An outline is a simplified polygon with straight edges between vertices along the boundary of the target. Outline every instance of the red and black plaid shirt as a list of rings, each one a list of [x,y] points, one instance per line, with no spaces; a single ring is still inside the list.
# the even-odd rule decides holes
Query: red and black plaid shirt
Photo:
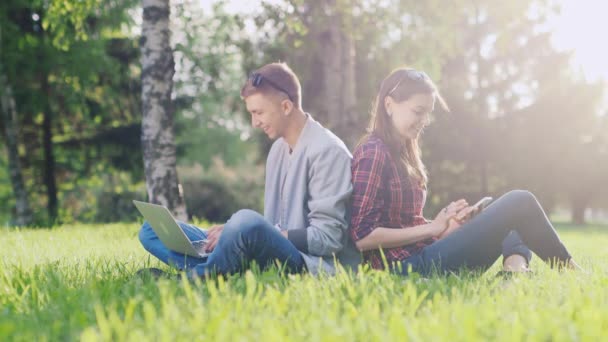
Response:
[[[410,228],[428,223],[423,216],[423,209],[426,198],[426,189],[416,182],[411,182],[409,178],[400,172],[390,153],[388,148],[378,136],[371,135],[365,142],[358,146],[354,153],[352,164],[353,198],[353,208],[350,229],[351,235],[354,241],[360,240],[371,233],[377,227],[401,229]],[[410,245],[382,250],[388,262],[406,259],[434,241],[436,239],[429,239]],[[373,268],[380,269],[384,268],[380,250],[371,250],[364,252],[364,260],[369,263]]]

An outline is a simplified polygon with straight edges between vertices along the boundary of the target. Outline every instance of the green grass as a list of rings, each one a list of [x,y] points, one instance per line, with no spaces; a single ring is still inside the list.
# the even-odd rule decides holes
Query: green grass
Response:
[[[591,274],[569,272],[559,273],[549,269],[536,258],[532,265],[537,272],[531,277],[517,277],[511,281],[497,280],[494,275],[499,265],[482,275],[464,274],[432,278],[426,281],[415,276],[405,279],[378,272],[318,278],[306,275],[279,277],[275,271],[249,273],[203,284],[193,284],[183,281],[144,281],[132,276],[138,268],[159,265],[144,252],[137,239],[138,224],[117,224],[101,226],[65,226],[51,230],[0,230],[0,340],[54,341],[61,340],[145,340],[176,341],[189,339],[274,341],[291,340],[317,341],[354,340],[497,340],[501,341],[528,340],[578,340],[595,341],[608,338],[608,227],[569,228],[562,231],[562,238],[573,254]]]

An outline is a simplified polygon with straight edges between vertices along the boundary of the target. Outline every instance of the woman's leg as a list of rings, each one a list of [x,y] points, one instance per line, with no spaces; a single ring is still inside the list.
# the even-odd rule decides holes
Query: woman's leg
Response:
[[[164,246],[148,222],[144,222],[139,233],[139,239],[145,249],[160,260],[168,265],[173,266],[179,269],[185,269],[192,268],[201,263],[204,262],[205,259],[185,255],[171,250]],[[207,238],[207,232],[193,225],[181,222],[177,222],[188,238],[192,241],[202,240]]]
[[[404,261],[403,269],[410,263],[416,271],[426,273],[436,269],[440,271],[453,271],[463,267],[485,269],[492,265],[500,254],[502,243],[512,230],[516,231],[521,239],[526,244],[515,244],[515,247],[527,246],[541,258],[547,262],[557,261],[567,263],[571,257],[535,197],[528,191],[515,190],[508,193],[499,198],[482,212],[453,233],[446,237],[426,247],[417,255]],[[519,254],[516,250],[511,252]]]
[[[260,214],[251,210],[240,210],[232,216],[230,220],[226,223],[215,248],[205,261],[197,265],[194,271],[199,276],[204,276],[210,273],[227,274],[237,273],[246,269],[249,265],[253,261],[263,269],[274,264],[278,261],[281,266],[285,268],[287,272],[294,273],[302,272],[305,268],[304,260],[295,246],[288,240],[269,222]]]
[[[528,266],[532,256],[531,250],[526,246],[517,232],[518,231],[512,230],[502,242],[503,268],[504,271],[513,272],[524,272],[529,271]]]

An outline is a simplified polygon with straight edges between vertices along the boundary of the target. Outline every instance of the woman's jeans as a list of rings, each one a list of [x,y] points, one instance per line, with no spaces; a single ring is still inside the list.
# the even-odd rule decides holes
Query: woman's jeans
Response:
[[[213,251],[205,258],[194,257],[175,252],[165,247],[147,222],[143,224],[139,234],[139,238],[144,248],[163,262],[182,270],[193,269],[196,275],[203,276],[209,274],[231,274],[244,271],[254,262],[263,269],[278,262],[281,268],[290,273],[298,273],[305,270],[305,263],[297,248],[262,216],[253,210],[240,210],[232,216],[225,225],[218,242]],[[207,239],[207,232],[193,225],[177,222],[191,241]]]
[[[507,193],[490,205],[474,218],[446,237],[424,248],[421,252],[402,261],[392,265],[391,269],[396,272],[407,275],[409,267],[414,271],[424,275],[437,271],[441,273],[456,271],[462,268],[485,270],[491,266],[502,253],[505,258],[511,255],[518,254],[523,256],[529,261],[531,257],[530,249],[542,259],[553,266],[568,261],[571,257],[534,195],[528,191],[516,190]]]

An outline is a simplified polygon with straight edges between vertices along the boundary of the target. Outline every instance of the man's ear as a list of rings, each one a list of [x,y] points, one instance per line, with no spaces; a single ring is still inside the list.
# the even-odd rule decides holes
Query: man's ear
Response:
[[[291,113],[294,107],[293,103],[290,100],[286,99],[281,102],[281,108],[285,116],[289,116]]]

